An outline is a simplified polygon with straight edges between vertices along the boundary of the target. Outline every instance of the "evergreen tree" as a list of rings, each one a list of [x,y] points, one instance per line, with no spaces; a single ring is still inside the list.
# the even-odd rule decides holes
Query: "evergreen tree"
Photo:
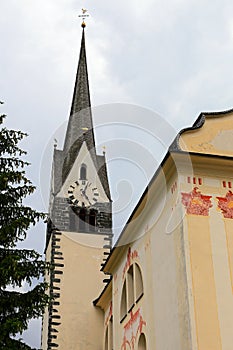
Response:
[[[22,160],[22,155],[27,153],[20,149],[18,143],[27,135],[19,131],[9,130],[3,127],[0,131],[0,349],[18,350],[23,349],[32,349],[21,340],[14,339],[15,335],[22,332],[27,329],[29,320],[33,318],[37,318],[42,315],[45,307],[48,303],[48,297],[46,293],[47,284],[42,282],[33,287],[35,281],[44,275],[45,271],[48,267],[39,253],[34,250],[17,249],[17,243],[25,239],[30,226],[36,224],[44,215],[34,210],[28,206],[24,205],[24,198],[34,192],[35,188],[27,178],[24,169],[29,163]],[[28,292],[20,292],[18,287],[22,287],[25,282],[29,285]],[[2,124],[6,115],[0,115],[0,124]]]

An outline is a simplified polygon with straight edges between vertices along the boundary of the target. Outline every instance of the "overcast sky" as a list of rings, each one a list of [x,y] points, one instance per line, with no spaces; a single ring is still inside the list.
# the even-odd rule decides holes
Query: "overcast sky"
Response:
[[[146,110],[155,111],[170,129],[176,132],[183,128],[191,125],[202,111],[218,111],[233,108],[233,3],[229,0],[203,1],[197,0],[147,0],[109,1],[39,0],[0,0],[0,100],[6,102],[0,110],[8,115],[6,126],[25,131],[30,135],[22,146],[28,150],[28,157],[32,164],[28,174],[39,190],[31,200],[32,205],[40,210],[47,211],[45,193],[42,197],[39,192],[46,193],[49,183],[50,165],[42,159],[51,157],[53,139],[57,129],[64,130],[64,126],[69,114],[80,46],[81,32],[79,14],[82,7],[87,8],[91,16],[87,21],[86,42],[92,105],[96,107],[117,102],[139,106]],[[38,230],[30,235],[28,246],[35,247],[42,252],[44,247],[45,230],[42,224]],[[24,338],[33,346],[39,346],[40,330],[36,321]],[[147,131],[153,126],[153,131],[156,135],[156,121],[152,126],[146,118]],[[113,160],[110,141],[106,153]],[[62,148],[62,135],[58,140],[58,147]],[[101,127],[97,138],[101,144]],[[111,188],[116,197],[116,188]],[[136,200],[133,195],[132,200],[134,206]],[[139,188],[138,195],[142,192],[143,188]],[[150,151],[148,142],[146,152]],[[124,174],[120,174],[119,178],[124,178]],[[131,140],[131,146],[136,142]],[[115,128],[114,135],[118,132]],[[114,166],[109,170],[114,171]],[[131,147],[125,146],[127,150]]]

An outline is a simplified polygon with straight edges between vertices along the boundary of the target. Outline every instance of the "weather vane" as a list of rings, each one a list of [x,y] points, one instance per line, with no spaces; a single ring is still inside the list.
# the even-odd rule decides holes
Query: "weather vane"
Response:
[[[80,18],[82,18],[82,27],[85,28],[86,24],[85,25],[85,20],[88,16],[89,18],[88,10],[84,8],[82,8],[82,14],[79,15]]]

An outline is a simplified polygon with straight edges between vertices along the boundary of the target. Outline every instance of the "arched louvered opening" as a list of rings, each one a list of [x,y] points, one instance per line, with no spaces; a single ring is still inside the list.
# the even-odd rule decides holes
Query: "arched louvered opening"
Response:
[[[87,166],[84,164],[82,164],[80,170],[80,179],[82,180],[86,180],[87,178]]]
[[[141,333],[140,338],[139,336],[138,346],[138,350],[145,350],[147,349],[146,344],[146,338],[144,333]]]
[[[92,209],[91,208],[89,215],[89,228],[91,232],[92,230],[92,232],[96,230],[96,218],[97,214],[96,210]]]

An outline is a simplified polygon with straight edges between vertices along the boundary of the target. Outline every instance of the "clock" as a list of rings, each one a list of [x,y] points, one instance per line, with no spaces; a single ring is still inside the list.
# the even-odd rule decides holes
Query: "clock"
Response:
[[[80,206],[80,207],[84,206],[86,207],[93,206],[98,200],[99,195],[97,187],[90,182],[86,181],[76,181],[72,184],[71,184],[68,190],[68,196],[71,204],[75,206]]]

